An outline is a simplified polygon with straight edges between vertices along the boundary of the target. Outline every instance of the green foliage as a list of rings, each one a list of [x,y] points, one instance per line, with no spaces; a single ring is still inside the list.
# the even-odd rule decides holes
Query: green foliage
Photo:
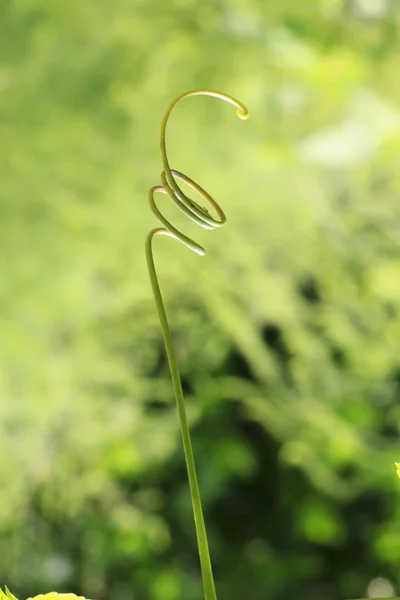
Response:
[[[201,581],[176,411],[144,260],[143,238],[155,224],[145,197],[161,169],[158,148],[159,121],[170,100],[187,89],[209,87],[233,94],[249,107],[252,117],[244,127],[226,107],[208,99],[196,98],[173,114],[169,141],[171,166],[193,177],[219,201],[229,220],[225,229],[211,233],[198,230],[165,201],[165,214],[208,250],[202,259],[170,240],[156,240],[156,258],[182,371],[219,597],[240,600],[363,597],[371,578],[386,577],[399,588],[400,506],[394,462],[399,459],[400,304],[398,156],[400,149],[399,15],[390,3],[358,1],[325,0],[237,1],[188,0],[86,1],[4,0],[0,4],[1,249],[0,438],[0,577],[21,599],[52,589],[75,591],[99,600],[199,600]]]

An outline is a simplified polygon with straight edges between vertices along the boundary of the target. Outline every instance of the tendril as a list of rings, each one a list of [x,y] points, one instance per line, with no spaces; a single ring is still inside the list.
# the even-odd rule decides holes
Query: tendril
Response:
[[[152,248],[153,239],[157,235],[166,235],[176,239],[201,256],[206,253],[203,247],[174,227],[164,216],[157,207],[155,200],[155,193],[167,194],[175,205],[190,219],[205,229],[212,229],[224,225],[226,221],[224,213],[216,201],[204,189],[188,176],[176,170],[170,168],[166,147],[166,129],[171,112],[180,101],[188,97],[204,95],[220,99],[233,105],[239,118],[247,119],[249,115],[247,108],[240,102],[228,95],[210,90],[197,90],[184,93],[175,99],[168,108],[162,120],[160,135],[160,147],[163,170],[161,174],[161,185],[153,187],[149,190],[149,201],[152,211],[163,226],[150,231],[146,240],[146,259],[152,288],[159,317],[166,350],[178,412],[192,503],[200,561],[205,598],[207,600],[217,600],[206,531],[192,447],[180,376],[172,340],[171,332],[164,305],[156,272]],[[212,217],[209,211],[187,196],[178,185],[177,180],[186,184],[200,196],[216,213],[217,217]]]

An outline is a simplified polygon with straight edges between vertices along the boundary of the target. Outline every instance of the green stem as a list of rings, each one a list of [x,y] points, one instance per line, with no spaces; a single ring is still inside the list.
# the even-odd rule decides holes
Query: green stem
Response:
[[[204,519],[192,447],[180,376],[172,340],[171,331],[168,321],[156,273],[152,249],[152,241],[155,233],[171,235],[164,230],[156,229],[148,234],[146,242],[146,258],[153,292],[159,317],[171,374],[172,381],[178,412],[191,495],[203,581],[205,596],[206,600],[217,600],[214,582],[205,524]]]

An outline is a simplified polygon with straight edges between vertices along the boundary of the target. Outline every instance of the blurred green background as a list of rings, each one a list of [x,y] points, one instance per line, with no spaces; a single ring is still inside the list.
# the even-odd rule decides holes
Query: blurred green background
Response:
[[[193,436],[218,591],[220,600],[333,600],[400,592],[400,485],[393,462],[400,459],[400,53],[398,0],[67,0],[0,0],[1,277],[0,312],[0,579],[20,598],[51,590],[72,591],[100,600],[200,600],[202,593],[192,515],[177,419],[159,325],[144,260],[143,239],[156,222],[147,204],[147,190],[160,182],[159,123],[167,104],[185,90],[207,87],[230,93],[250,107],[251,120],[239,122],[232,107],[211,98],[193,98],[180,105],[171,117],[168,140],[171,165],[192,177],[219,201],[229,219],[226,228],[209,233],[188,222],[164,197],[158,204],[172,221],[208,249],[203,260],[170,239],[156,239],[156,260],[175,338]]]

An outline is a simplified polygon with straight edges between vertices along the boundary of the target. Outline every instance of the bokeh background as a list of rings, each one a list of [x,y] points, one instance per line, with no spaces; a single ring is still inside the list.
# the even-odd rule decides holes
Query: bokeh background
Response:
[[[208,249],[202,259],[171,239],[156,239],[156,258],[182,372],[220,600],[334,600],[377,595],[388,596],[400,591],[400,485],[393,462],[400,459],[400,13],[398,0],[67,0],[0,0],[1,279],[0,312],[0,581],[21,598],[52,590],[71,591],[101,600],[200,600],[202,592],[192,515],[178,424],[161,336],[144,260],[144,237],[156,223],[147,203],[147,188],[160,182],[159,122],[169,102],[185,90],[207,87],[233,94],[249,107],[252,119],[242,123],[231,107],[212,98],[192,98],[179,106],[170,121],[168,144],[172,166],[194,178],[219,200],[228,217],[227,227],[211,233],[195,227],[163,197],[159,205],[174,223]]]

